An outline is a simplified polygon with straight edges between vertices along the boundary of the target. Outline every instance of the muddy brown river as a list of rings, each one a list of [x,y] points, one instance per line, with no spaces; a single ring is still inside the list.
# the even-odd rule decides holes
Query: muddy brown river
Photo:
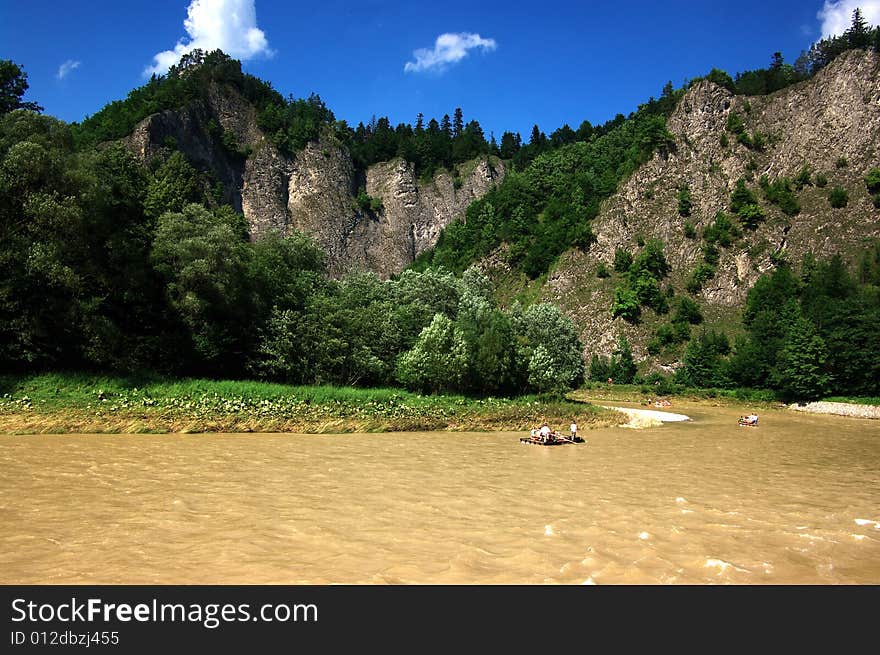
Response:
[[[606,429],[584,433],[588,443],[547,448],[520,444],[515,433],[412,433],[329,435],[257,434],[227,435],[88,435],[0,436],[0,584],[104,583],[465,584],[880,584],[880,421],[763,410],[759,428],[738,428],[735,418],[749,409],[677,404],[669,410],[690,415],[693,421],[640,430]]]

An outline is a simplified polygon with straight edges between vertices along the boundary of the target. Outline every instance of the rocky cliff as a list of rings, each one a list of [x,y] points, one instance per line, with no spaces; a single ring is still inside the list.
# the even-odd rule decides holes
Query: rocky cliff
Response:
[[[719,211],[729,212],[731,193],[741,176],[758,198],[767,218],[755,231],[748,230],[730,247],[722,248],[716,275],[704,285],[697,298],[709,323],[735,333],[740,309],[750,286],[782,256],[797,266],[807,251],[824,258],[837,252],[850,256],[869,239],[880,237],[880,211],[874,207],[863,178],[869,169],[880,165],[880,57],[874,52],[848,51],[810,80],[763,97],[736,96],[709,81],[702,81],[691,87],[667,122],[677,144],[673,151],[659,153],[638,169],[604,205],[592,227],[599,240],[585,253],[574,250],[565,253],[539,292],[543,299],[560,304],[580,328],[588,356],[613,352],[619,332],[626,333],[638,358],[647,357],[645,345],[658,324],[669,319],[647,311],[641,324],[634,326],[610,315],[613,291],[620,277],[597,278],[597,266],[603,262],[610,271],[618,246],[637,253],[640,243],[652,238],[662,239],[671,269],[669,282],[677,294],[685,294],[685,282],[702,258],[701,230],[711,223]],[[761,176],[795,178],[805,165],[810,168],[812,184],[796,192],[802,210],[792,218],[765,200],[758,183]],[[725,128],[731,111],[742,117],[748,135],[761,134],[766,144],[762,150],[747,147]],[[681,185],[689,186],[694,204],[691,217],[679,216],[677,196]],[[838,185],[850,194],[847,207],[832,209],[827,193]],[[667,370],[679,364],[680,352],[654,358],[653,364]],[[686,220],[696,228],[696,236],[690,239],[685,233]],[[815,181],[819,172],[828,179],[821,189]]]
[[[386,277],[402,271],[416,256],[435,243],[442,228],[463,214],[468,205],[502,180],[507,170],[498,158],[484,158],[459,165],[456,175],[441,169],[430,182],[420,181],[412,164],[399,159],[374,165],[364,172],[357,170],[347,149],[328,134],[311,143],[291,158],[279,151],[258,127],[254,108],[234,91],[213,87],[206,97],[177,110],[168,110],[146,117],[124,141],[130,150],[146,161],[166,148],[178,148],[197,169],[209,172],[222,184],[222,200],[244,214],[254,239],[272,230],[283,234],[296,228],[313,236],[327,254],[331,273],[337,276],[352,270],[369,270]],[[357,194],[361,189],[378,202],[368,210],[357,204]]]

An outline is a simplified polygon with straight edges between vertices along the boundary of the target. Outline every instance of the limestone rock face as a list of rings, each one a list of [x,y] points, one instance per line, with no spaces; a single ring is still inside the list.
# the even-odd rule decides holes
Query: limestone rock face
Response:
[[[502,180],[507,170],[498,158],[484,158],[460,165],[457,179],[447,171],[439,171],[429,183],[418,180],[413,164],[399,159],[373,165],[365,172],[356,170],[349,152],[328,133],[290,158],[278,150],[259,129],[255,109],[234,91],[212,87],[207,96],[180,109],[160,112],[144,119],[124,142],[131,151],[146,161],[167,148],[178,148],[197,169],[210,172],[223,186],[223,200],[245,215],[253,239],[273,231],[283,234],[295,229],[309,233],[327,253],[331,274],[340,275],[353,270],[370,270],[384,277],[400,272],[422,252],[434,245],[444,227],[464,214],[466,207]],[[360,189],[383,202],[380,209],[362,210],[355,200]],[[222,141],[227,132],[240,152],[230,151]]]
[[[616,247],[638,252],[640,242],[653,238],[660,239],[672,270],[669,281],[677,294],[685,293],[685,282],[702,259],[702,230],[713,222],[717,212],[729,212],[730,196],[739,178],[744,177],[766,213],[766,220],[722,252],[715,277],[704,285],[698,299],[709,321],[737,315],[751,286],[781,255],[796,265],[810,251],[818,258],[855,252],[867,239],[880,237],[880,211],[875,209],[862,179],[869,169],[880,166],[880,56],[873,52],[849,51],[809,80],[763,97],[736,96],[709,81],[701,81],[690,88],[666,123],[677,144],[671,152],[660,152],[638,169],[604,204],[592,227],[598,240],[587,253],[571,251],[563,255],[543,287],[543,299],[559,303],[581,328],[587,356],[612,353],[620,331],[626,334],[637,358],[648,356],[644,348],[655,327],[670,318],[646,313],[644,324],[633,326],[610,316],[614,281],[595,276],[600,261],[611,270]],[[807,186],[797,193],[802,212],[791,218],[765,200],[757,182],[761,176],[795,178],[804,166],[827,177],[827,187]],[[733,110],[743,119],[748,135],[761,134],[767,144],[762,151],[748,148],[726,131],[727,118]],[[690,218],[678,215],[677,193],[681,186],[688,185],[694,204]],[[826,196],[837,185],[849,192],[849,205],[840,209],[831,208]],[[686,220],[696,228],[697,238],[687,238],[683,232]],[[658,366],[680,365],[659,359]],[[728,146],[721,145],[726,133]]]

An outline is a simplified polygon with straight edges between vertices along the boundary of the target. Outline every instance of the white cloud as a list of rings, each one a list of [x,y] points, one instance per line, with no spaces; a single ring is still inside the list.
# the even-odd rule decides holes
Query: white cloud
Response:
[[[187,17],[184,22],[184,26],[189,36],[188,40],[181,39],[173,48],[154,55],[154,64],[145,69],[145,75],[164,74],[173,65],[177,64],[183,55],[197,49],[208,51],[220,49],[232,57],[245,60],[261,55],[272,56],[265,33],[257,27],[255,4],[255,0],[191,0],[187,10]]]
[[[81,61],[70,60],[66,60],[59,68],[57,74],[57,79],[62,80],[72,71],[80,66]]]
[[[418,49],[413,52],[416,62],[407,62],[404,68],[405,72],[419,72],[429,70],[435,70],[442,71],[450,64],[456,63],[467,56],[469,50],[476,48],[481,48],[485,51],[491,51],[496,49],[497,45],[494,39],[482,39],[479,34],[465,33],[445,33],[438,36],[433,49]]]
[[[822,21],[821,33],[823,38],[844,33],[851,26],[853,10],[860,7],[863,17],[869,25],[880,25],[880,0],[826,0],[822,8],[816,16]]]

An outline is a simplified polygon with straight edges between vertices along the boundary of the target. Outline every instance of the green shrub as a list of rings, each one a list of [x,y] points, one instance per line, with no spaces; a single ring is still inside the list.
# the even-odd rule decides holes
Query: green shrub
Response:
[[[763,221],[766,218],[764,212],[758,204],[749,204],[741,207],[737,213],[737,215],[742,225],[746,228],[753,230],[757,228],[759,222]]]
[[[766,146],[766,139],[765,135],[759,132],[755,132],[751,139],[752,147],[756,151],[763,152]]]
[[[746,182],[744,178],[738,179],[733,192],[731,193],[730,208],[732,212],[737,213],[742,206],[750,204],[756,205],[758,202],[757,198],[753,192],[746,187]]]
[[[731,111],[727,118],[726,129],[731,133],[739,135],[745,133],[745,126],[740,116],[735,111]]]
[[[873,168],[864,179],[866,185],[869,193],[874,194],[880,192],[880,168]]]
[[[800,191],[806,186],[812,186],[811,177],[811,172],[809,166],[805,165],[802,168],[794,179],[793,184],[796,190]]]
[[[799,203],[792,190],[790,179],[783,177],[779,178],[770,184],[766,175],[761,178],[760,183],[766,198],[771,203],[777,205],[787,216],[794,216],[800,213],[801,208]]]
[[[693,223],[689,221],[686,221],[683,226],[684,236],[689,239],[695,239],[697,236],[697,232],[695,227]]]
[[[703,246],[703,257],[705,262],[713,266],[717,265],[720,259],[720,253],[717,247],[714,244],[708,243]]]
[[[684,185],[679,189],[678,198],[678,212],[680,216],[687,217],[691,215],[693,203],[690,191],[688,185]]]
[[[693,294],[699,293],[704,283],[713,278],[716,272],[715,266],[704,262],[699,264],[693,272],[686,285],[687,290]]]
[[[373,197],[367,194],[365,190],[361,187],[356,198],[356,204],[361,211],[375,213],[380,211],[384,208],[382,199],[377,197]]]
[[[613,301],[611,310],[614,317],[620,317],[631,323],[638,321],[641,311],[639,299],[636,291],[626,286],[619,286],[615,288]]]
[[[681,323],[700,324],[703,320],[703,316],[697,303],[689,297],[683,296],[679,300],[673,319],[673,323]]]
[[[827,176],[823,173],[818,173],[815,178],[815,183],[818,188],[823,188],[827,185],[828,181]]]
[[[729,247],[735,240],[741,236],[741,232],[724,212],[718,212],[713,223],[706,227],[703,232],[703,237],[709,245],[717,244],[723,247]],[[756,205],[746,205],[745,207],[751,207]],[[742,211],[743,207],[739,210]]]
[[[840,169],[845,168],[848,166],[848,161],[845,157],[841,156],[836,160],[835,164],[836,168]]]
[[[727,148],[729,145],[729,140],[726,133],[722,133],[719,140],[720,144],[723,148]]]
[[[596,274],[598,278],[607,278],[610,276],[610,272],[604,262],[600,262],[596,269]]]
[[[618,248],[615,250],[614,267],[614,271],[621,273],[628,272],[633,260],[632,254],[628,251],[622,248]]]
[[[848,206],[848,192],[843,188],[838,186],[833,188],[827,197],[832,208],[842,208]]]

